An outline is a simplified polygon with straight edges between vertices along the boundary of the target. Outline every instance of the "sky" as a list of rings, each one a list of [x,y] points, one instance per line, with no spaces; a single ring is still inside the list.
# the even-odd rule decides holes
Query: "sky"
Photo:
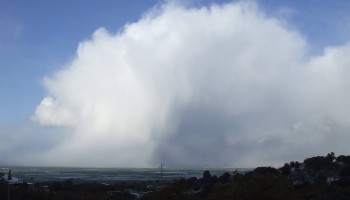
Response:
[[[289,161],[334,152],[338,155],[350,153],[347,142],[350,138],[350,75],[349,64],[350,1],[344,0],[335,1],[251,0],[234,1],[226,0],[194,0],[100,1],[18,1],[0,0],[0,165],[112,167],[157,167],[161,162],[170,167],[253,167],[265,165],[280,166]]]

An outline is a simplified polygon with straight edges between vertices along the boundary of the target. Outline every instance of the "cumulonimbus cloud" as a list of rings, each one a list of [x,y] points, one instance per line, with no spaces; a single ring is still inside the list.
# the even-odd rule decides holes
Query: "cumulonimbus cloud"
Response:
[[[120,33],[110,33],[103,28],[98,29],[90,40],[79,43],[76,58],[63,69],[44,79],[48,94],[36,109],[33,120],[42,125],[68,127],[72,134],[64,143],[43,154],[41,158],[53,165],[98,166],[154,166],[161,162],[174,166],[255,166],[261,164],[273,164],[331,150],[341,153],[350,153],[347,147],[350,117],[349,96],[347,92],[350,78],[348,72],[350,45],[325,49],[324,55],[309,57],[307,43],[299,33],[277,19],[265,16],[256,3],[242,2],[198,8],[186,8],[177,4],[167,3],[148,12],[137,22],[126,25]]]

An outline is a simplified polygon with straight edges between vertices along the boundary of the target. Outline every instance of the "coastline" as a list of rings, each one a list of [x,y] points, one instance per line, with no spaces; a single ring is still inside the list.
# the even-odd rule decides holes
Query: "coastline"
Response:
[[[149,200],[165,199],[182,200],[190,199],[193,200],[215,200],[234,199],[238,200],[281,199],[299,200],[310,199],[330,199],[345,200],[349,199],[350,193],[350,156],[341,155],[337,157],[332,152],[324,156],[318,156],[305,159],[303,162],[293,161],[286,163],[281,168],[265,167],[258,167],[251,171],[243,173],[239,173],[239,171],[230,171],[217,175],[208,170],[203,170],[200,177],[184,177],[169,179],[162,178],[157,180],[124,180],[92,181],[80,179],[69,179],[58,181],[45,181],[33,183],[25,182],[17,184],[9,184],[5,180],[0,181],[0,199],[5,199],[7,189],[12,199],[24,200],[39,199],[57,200],[64,199],[82,199],[86,200],[113,199],[136,200],[136,199]]]

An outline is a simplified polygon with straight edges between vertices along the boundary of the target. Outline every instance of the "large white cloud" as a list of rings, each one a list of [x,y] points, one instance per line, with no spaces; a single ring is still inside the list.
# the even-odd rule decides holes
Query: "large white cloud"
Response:
[[[64,143],[43,154],[41,158],[54,165],[115,166],[154,166],[161,162],[174,166],[253,166],[261,164],[275,164],[333,150],[340,153],[350,153],[345,142],[348,137],[350,116],[348,72],[350,45],[326,49],[323,55],[311,58],[307,53],[307,43],[299,33],[290,29],[277,19],[266,17],[254,2],[239,2],[224,5],[198,8],[187,8],[169,3],[149,11],[137,22],[126,25],[123,31],[115,34],[101,28],[94,33],[92,39],[79,44],[76,58],[62,70],[44,79],[48,94],[37,108],[33,119],[42,125],[68,127],[72,134]]]

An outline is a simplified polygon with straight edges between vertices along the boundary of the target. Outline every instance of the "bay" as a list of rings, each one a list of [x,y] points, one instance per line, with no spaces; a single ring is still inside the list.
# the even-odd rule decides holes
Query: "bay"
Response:
[[[1,172],[6,174],[10,168],[12,171],[12,175],[22,181],[30,182],[53,181],[75,180],[88,181],[108,182],[111,181],[144,181],[167,180],[171,180],[183,178],[188,178],[192,177],[201,178],[204,170],[209,170],[212,176],[213,175],[219,176],[226,172],[232,173],[237,170],[240,173],[244,173],[252,170],[245,168],[175,168],[164,168],[162,173],[159,168],[83,168],[61,167],[10,167],[1,167]]]

